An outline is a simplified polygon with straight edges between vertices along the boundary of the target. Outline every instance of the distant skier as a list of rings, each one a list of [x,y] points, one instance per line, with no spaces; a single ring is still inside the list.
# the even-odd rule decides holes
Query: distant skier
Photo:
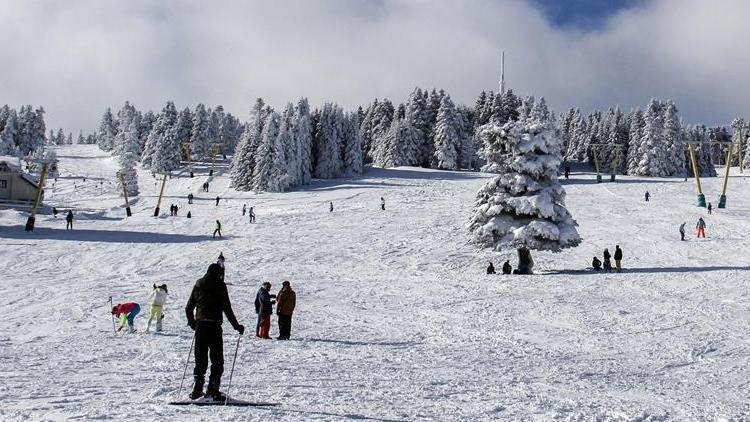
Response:
[[[380,200],[381,206],[381,210],[385,210],[385,201],[384,197],[381,197]]]
[[[249,209],[249,217],[250,223],[254,223],[255,221],[255,214],[253,209],[255,208],[251,207]]]
[[[531,256],[529,249],[524,247],[522,247],[517,249],[518,253],[519,261],[517,268],[513,272],[513,274],[528,275],[533,275],[533,270],[534,262]]]
[[[602,262],[597,258],[599,257],[594,256],[592,262],[592,266],[595,271],[600,271],[602,268]]]
[[[707,206],[707,210],[709,215],[711,215],[712,214],[712,210],[713,208],[711,203],[709,202]]]
[[[170,206],[170,216],[174,216],[175,214],[175,206],[176,205],[172,204]]]
[[[55,207],[53,207],[52,210],[54,218],[57,218],[58,212],[57,208]]]
[[[334,208],[333,204],[334,203],[330,202],[329,207],[329,212],[333,212]]]
[[[189,193],[187,197],[188,199],[188,204],[193,204],[193,200],[194,196],[192,193]]]
[[[218,195],[216,198],[216,206],[218,206],[220,201],[220,197]]]
[[[149,332],[152,320],[156,320],[156,332],[162,332],[163,307],[168,295],[167,285],[163,284],[159,286],[153,283],[153,290],[150,296],[152,300],[149,321],[148,319],[146,331]]]
[[[621,266],[621,262],[623,258],[623,254],[622,249],[620,249],[619,245],[616,245],[615,253],[614,254],[614,258],[616,266],[617,273],[621,272],[622,267]]]
[[[566,180],[569,179],[570,170],[570,166],[569,165],[565,165],[564,172],[564,176]]]
[[[275,295],[270,294],[271,284],[270,282],[264,282],[258,291],[254,303],[256,312],[258,315],[258,321],[256,333],[256,336],[265,339],[270,339],[270,322],[273,311],[273,303],[272,298],[275,298]]]
[[[221,267],[217,264],[211,264],[204,276],[196,281],[185,309],[188,324],[195,332],[195,350],[194,387],[189,397],[194,400],[204,396],[203,388],[209,357],[211,361],[211,370],[208,387],[205,394],[217,401],[226,401],[226,397],[220,390],[221,379],[224,363],[223,354],[222,323],[224,315],[240,336],[244,333],[244,327],[237,320],[231,306],[226,285],[221,279]]]
[[[502,267],[502,273],[508,275],[512,273],[512,267],[510,263],[510,260],[506,260]]]
[[[705,230],[706,224],[702,217],[700,217],[696,226],[697,232],[697,236],[698,238],[702,237],[705,238]]]
[[[289,340],[290,338],[292,315],[296,305],[296,294],[290,285],[290,281],[284,281],[282,284],[282,288],[277,295],[277,314],[279,333],[278,340]]]
[[[188,219],[192,217],[191,213],[189,210],[186,216]]]
[[[71,231],[73,228],[73,223],[74,217],[72,211],[73,210],[69,210],[66,216],[66,230],[70,229]]]
[[[242,211],[242,216],[244,217],[246,215],[246,211],[247,209],[246,204],[243,204]]]
[[[679,230],[681,237],[681,241],[685,241],[685,228],[686,222],[684,222],[679,226]]]
[[[489,265],[486,270],[486,274],[496,274],[494,266],[492,262],[489,262]]]
[[[649,202],[650,194],[647,190],[645,193],[645,201],[648,202]]]
[[[179,208],[177,204],[175,204],[174,207],[174,215],[177,216],[178,214],[178,212]]]
[[[132,302],[127,303],[115,305],[112,309],[112,313],[115,317],[120,319],[120,325],[117,330],[117,332],[121,331],[127,322],[130,334],[136,331],[134,324],[135,317],[139,314],[140,310],[140,304]]]
[[[603,264],[603,268],[605,272],[612,272],[611,255],[607,248],[605,248],[603,252],[603,257],[604,259]]]
[[[216,238],[215,237],[217,232],[220,238],[222,237],[221,230],[221,224],[219,220],[216,220],[215,225],[215,229],[212,237]]]

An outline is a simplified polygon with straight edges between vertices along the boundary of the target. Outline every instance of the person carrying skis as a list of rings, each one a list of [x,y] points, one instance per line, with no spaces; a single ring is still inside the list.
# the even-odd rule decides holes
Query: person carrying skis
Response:
[[[679,226],[679,230],[681,237],[681,241],[685,241],[685,228],[686,222],[684,222]]]
[[[707,210],[709,215],[711,215],[712,214],[712,210],[713,208],[711,203],[709,202],[707,206]]]
[[[253,209],[253,207],[250,207],[249,210],[249,215],[250,223],[254,223],[255,221],[255,215]]]
[[[621,263],[623,256],[622,248],[621,250],[619,246],[620,245],[616,245],[616,249],[614,254],[614,258],[617,272],[620,273],[621,271]]]
[[[600,271],[602,266],[602,264],[598,257],[594,256],[592,262],[592,266],[595,271]]]
[[[273,311],[273,307],[274,301],[271,299],[277,297],[274,295],[269,293],[271,288],[271,282],[264,282],[258,291],[254,303],[256,312],[258,315],[258,321],[256,333],[256,336],[265,339],[270,339],[270,322]]]
[[[152,300],[149,321],[148,319],[146,331],[149,332],[152,320],[156,319],[156,332],[162,332],[163,307],[168,295],[167,285],[163,284],[159,286],[153,283],[153,290],[150,296]]]
[[[502,270],[503,274],[508,275],[512,273],[512,267],[509,260],[506,260],[504,264],[503,265]]]
[[[611,255],[607,248],[605,248],[603,254],[604,261],[603,262],[603,268],[605,272],[611,272],[612,270],[611,259]]]
[[[222,237],[221,230],[221,224],[219,220],[216,220],[215,225],[215,229],[213,233],[213,234],[214,239],[217,233],[218,233],[220,238]]]
[[[706,224],[702,217],[700,217],[696,226],[697,232],[697,236],[698,238],[702,237],[705,238],[705,230]]]
[[[127,303],[115,305],[112,309],[112,313],[115,317],[120,319],[120,325],[117,330],[117,332],[121,331],[127,322],[130,334],[131,333],[135,332],[134,321],[135,317],[139,314],[140,310],[140,304],[132,302]]]
[[[282,288],[277,295],[277,315],[279,331],[278,340],[289,340],[290,336],[292,316],[296,303],[296,294],[290,285],[290,281],[284,281],[282,284]]]
[[[486,270],[486,274],[495,274],[495,270],[494,266],[490,260],[489,265]]]
[[[221,279],[221,267],[214,263],[209,266],[205,275],[196,281],[185,309],[188,324],[195,332],[195,340],[194,356],[195,360],[194,375],[194,387],[189,396],[193,401],[204,395],[203,388],[210,355],[211,367],[208,386],[204,394],[216,401],[226,401],[226,396],[220,391],[221,379],[224,367],[223,350],[222,325],[224,314],[232,326],[241,336],[244,332],[244,327],[237,320],[231,306],[226,285]]]
[[[649,202],[650,194],[647,190],[645,193],[645,201],[648,202]]]
[[[73,221],[74,217],[72,211],[73,210],[69,210],[66,216],[66,230],[70,229],[71,231],[73,228]]]

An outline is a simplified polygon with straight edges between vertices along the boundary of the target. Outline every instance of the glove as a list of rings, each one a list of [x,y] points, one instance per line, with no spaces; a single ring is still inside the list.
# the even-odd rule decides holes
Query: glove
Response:
[[[194,321],[188,321],[188,324],[191,329],[194,330],[196,329],[196,322]]]
[[[245,327],[243,325],[239,325],[237,328],[237,332],[238,331],[240,335],[243,335],[245,330]]]

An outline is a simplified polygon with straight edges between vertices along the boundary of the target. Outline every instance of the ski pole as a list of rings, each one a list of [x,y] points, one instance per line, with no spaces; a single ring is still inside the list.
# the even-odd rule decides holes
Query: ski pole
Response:
[[[195,338],[195,331],[194,331],[191,342],[190,348],[187,357],[185,365],[181,382],[180,387],[178,393],[177,400],[181,395],[182,389],[187,369],[189,363],[189,359],[193,349]]]
[[[112,321],[113,325],[113,331],[115,335],[117,334],[116,327],[115,319],[113,314],[111,314]],[[110,307],[110,311],[113,307],[113,305],[112,296],[109,297]]]
[[[242,336],[240,335],[239,334],[237,341],[235,352],[231,368],[229,382],[226,395],[225,396],[225,405],[226,405],[229,399],[229,393],[231,389],[233,373],[237,356],[240,342]]]

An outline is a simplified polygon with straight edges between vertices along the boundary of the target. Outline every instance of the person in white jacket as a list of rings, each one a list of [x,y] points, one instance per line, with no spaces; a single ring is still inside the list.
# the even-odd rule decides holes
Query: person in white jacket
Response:
[[[168,295],[167,285],[165,284],[158,286],[154,283],[152,292],[150,298],[152,299],[150,315],[147,325],[146,331],[149,331],[153,319],[156,319],[156,332],[162,332],[163,307],[165,302],[166,302]]]

